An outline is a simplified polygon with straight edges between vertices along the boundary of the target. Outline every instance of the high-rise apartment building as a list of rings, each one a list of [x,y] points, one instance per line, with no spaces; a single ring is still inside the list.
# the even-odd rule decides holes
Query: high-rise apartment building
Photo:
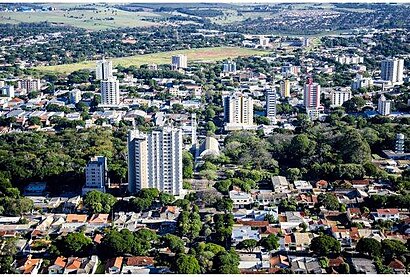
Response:
[[[236,62],[229,60],[223,63],[223,72],[226,73],[236,73],[237,70],[236,66]]]
[[[345,102],[351,99],[352,95],[350,88],[339,88],[341,89],[333,90],[330,94],[331,106],[334,107],[342,106],[344,102]]]
[[[120,101],[120,97],[119,82],[115,77],[112,77],[105,80],[102,80],[100,85],[101,93],[101,104],[104,105],[119,105]]]
[[[182,192],[182,150],[183,146],[182,135],[182,130],[168,126],[159,130],[155,130],[147,135],[139,133],[138,131],[130,131],[128,138],[128,169],[129,183],[128,187],[130,192],[134,193],[145,187],[152,188],[156,188],[160,191],[179,196]]]
[[[14,89],[14,86],[10,85],[8,85],[6,86],[0,87],[0,96],[3,97],[9,97],[7,98],[11,99],[15,97]]]
[[[399,132],[396,136],[395,151],[398,154],[403,154],[404,152],[404,148],[405,138],[404,134],[400,133]]]
[[[17,84],[17,88],[20,89],[24,90],[27,94],[28,93],[35,91],[40,91],[41,89],[40,79],[39,79],[27,78],[29,79],[24,79],[18,80]]]
[[[184,68],[183,69],[187,68],[187,56],[182,54],[178,55],[172,56],[171,61],[171,67],[174,69]]]
[[[382,115],[389,115],[391,112],[391,100],[387,100],[383,93],[378,100],[378,107],[377,111]]]
[[[387,59],[382,61],[381,64],[381,79],[383,80],[392,82],[393,84],[398,83],[402,83],[403,81],[404,59],[393,58],[391,59]]]
[[[286,97],[290,97],[290,81],[287,79],[280,81],[280,89],[281,97],[286,98]]]
[[[313,79],[312,78],[308,78],[308,79],[304,86],[304,106],[307,108],[319,108],[320,104],[320,85],[317,83],[313,83]]]
[[[249,96],[240,92],[235,92],[223,97],[225,98],[223,100],[224,108],[224,121],[226,122],[225,129],[228,130],[241,129],[245,129],[253,126],[253,99]]]
[[[105,186],[109,184],[108,174],[107,161],[104,156],[97,156],[92,158],[88,163],[85,170],[86,179],[86,183],[82,190],[82,194],[86,194],[89,191],[93,190],[97,190],[105,192]]]
[[[104,57],[102,60],[98,61],[97,60],[96,71],[96,79],[99,80],[105,80],[110,78],[113,77],[112,70],[112,61],[107,60],[106,61]]]
[[[76,104],[81,101],[82,97],[82,95],[81,90],[77,89],[74,89],[70,91],[69,94],[70,103],[72,104]]]
[[[277,96],[276,91],[271,89],[267,89],[266,92],[266,114],[267,118],[272,122],[270,123],[275,123],[276,121],[276,112]]]

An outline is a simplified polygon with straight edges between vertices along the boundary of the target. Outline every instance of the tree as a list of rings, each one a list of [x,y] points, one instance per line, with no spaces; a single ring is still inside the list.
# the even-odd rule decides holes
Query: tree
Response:
[[[216,126],[214,123],[215,122],[209,121],[206,124],[205,129],[211,133],[213,133],[213,134],[217,131],[217,127]]]
[[[193,155],[189,152],[184,150],[182,158],[183,166],[183,178],[186,179],[192,178],[193,174],[194,164],[193,159],[194,161]]]
[[[238,268],[240,259],[239,258],[238,254],[232,249],[228,252],[220,252],[215,256],[213,266],[215,273],[224,274],[239,274],[240,272]]]
[[[327,256],[331,254],[336,254],[340,253],[341,249],[341,245],[340,245],[339,241],[332,237],[327,235],[321,235],[321,236],[313,238],[310,245],[310,250],[317,254],[321,256]]]
[[[347,112],[357,112],[361,110],[362,108],[366,103],[366,101],[361,97],[353,97],[349,100],[344,102],[342,106],[346,109]]]
[[[334,194],[328,193],[321,193],[318,197],[318,203],[320,206],[324,206],[326,209],[331,210],[338,210],[339,208],[339,202],[337,198]]]
[[[161,238],[161,240],[165,246],[169,247],[170,250],[174,253],[183,253],[185,252],[184,243],[182,239],[174,235],[170,234],[167,234]]]
[[[176,273],[181,274],[197,274],[201,273],[200,267],[197,259],[193,256],[192,255],[180,254],[177,259],[175,265],[176,269]]]
[[[230,198],[224,197],[215,202],[215,208],[219,211],[231,212],[233,209],[233,202]]]
[[[159,198],[161,203],[164,205],[168,205],[174,202],[175,201],[175,197],[171,194],[166,193],[164,192],[160,192]]]
[[[241,250],[244,249],[248,251],[249,253],[253,252],[253,250],[257,247],[258,243],[256,240],[252,239],[245,239],[237,244],[236,248]]]
[[[346,163],[359,164],[363,164],[371,160],[371,152],[370,147],[366,140],[364,140],[361,134],[357,130],[353,129],[349,129],[342,137],[340,143],[340,150],[342,154],[343,159]]]
[[[84,255],[89,251],[91,246],[92,246],[92,240],[83,233],[81,232],[79,233],[70,233],[66,236],[56,241],[56,247],[61,254],[65,256],[80,255]]]
[[[28,122],[30,126],[35,125],[40,126],[41,124],[41,119],[38,117],[33,116],[35,117],[30,117],[28,120]]]
[[[278,249],[280,245],[279,243],[279,239],[276,235],[272,234],[269,234],[268,236],[261,239],[259,243],[259,245],[266,249],[266,250],[270,251]]]
[[[101,192],[96,190],[88,191],[84,199],[84,203],[90,213],[94,214],[97,213],[109,213],[114,205],[117,201],[115,197],[110,194]]]
[[[405,254],[409,252],[405,244],[398,240],[392,239],[384,239],[386,240],[382,240],[381,244],[385,260],[390,260],[396,257],[400,257]]]
[[[356,251],[360,253],[365,254],[373,258],[377,257],[381,257],[382,251],[382,245],[380,242],[373,238],[361,238],[358,242],[356,247]]]
[[[202,222],[201,222],[199,214],[196,212],[192,212],[182,211],[179,216],[177,220],[177,227],[180,235],[183,236],[187,237],[191,239],[195,238],[199,236],[199,233],[202,228]]]
[[[228,194],[230,188],[232,184],[231,180],[227,179],[228,180],[223,180],[215,182],[214,187],[216,189],[220,192],[224,194]]]

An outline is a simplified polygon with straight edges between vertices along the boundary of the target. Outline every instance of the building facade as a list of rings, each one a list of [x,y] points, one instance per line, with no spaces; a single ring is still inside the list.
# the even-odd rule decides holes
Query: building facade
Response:
[[[276,112],[277,96],[276,91],[271,89],[267,89],[266,92],[266,115],[268,119],[269,119],[271,123],[276,123]]]
[[[387,100],[383,93],[379,98],[378,103],[378,108],[377,110],[379,114],[384,115],[389,115],[391,112],[391,100]]]
[[[182,133],[181,129],[173,128],[168,126],[159,130],[155,130],[147,135],[139,133],[138,131],[130,131],[128,138],[128,160],[129,182],[129,192],[134,193],[145,187],[152,188],[156,188],[160,191],[175,195],[181,195],[182,191],[182,152],[183,146]]]
[[[226,73],[236,73],[237,69],[236,66],[236,62],[229,60],[228,61],[223,63],[223,72]]]
[[[383,80],[392,82],[393,84],[398,83],[402,83],[403,81],[404,59],[393,58],[391,59],[387,59],[382,61],[381,64],[381,79]]]
[[[26,79],[18,80],[17,85],[18,89],[21,89],[28,93],[35,91],[39,91],[41,90],[41,86],[40,79],[37,79],[30,78]]]
[[[280,81],[280,89],[281,97],[285,98],[290,97],[290,81],[287,79]]]
[[[96,79],[99,80],[105,80],[110,78],[113,77],[112,70],[112,61],[105,60],[104,57],[102,60],[98,61],[97,60],[96,71]]]
[[[104,105],[119,105],[120,101],[119,82],[115,77],[112,77],[105,80],[102,80],[100,85],[101,91],[101,104]]]
[[[330,95],[331,99],[331,106],[334,107],[342,106],[344,102],[345,102],[351,99],[352,95],[351,90],[348,88],[344,88],[337,90],[333,90]]]
[[[224,120],[226,124],[225,129],[229,130],[238,129],[242,129],[253,126],[253,99],[249,96],[240,92],[235,92],[223,97],[225,98],[223,100],[224,106]]]
[[[81,91],[78,89],[74,89],[69,92],[70,103],[72,104],[76,104],[81,101],[82,95]]]
[[[104,156],[98,156],[91,158],[86,167],[85,172],[86,177],[86,181],[85,185],[82,190],[83,195],[92,190],[96,190],[100,191],[105,192],[105,188],[109,183],[108,175],[107,160]]]
[[[399,132],[396,136],[395,151],[395,152],[399,154],[403,154],[404,152],[404,148],[405,138],[404,134],[400,133]]]
[[[9,85],[1,87],[0,88],[0,92],[1,92],[0,96],[2,97],[6,97],[10,99],[14,98],[15,96],[14,87],[15,86]]]
[[[187,56],[182,54],[178,55],[172,56],[171,61],[171,66],[173,69],[177,69],[181,68],[183,69],[187,68]]]

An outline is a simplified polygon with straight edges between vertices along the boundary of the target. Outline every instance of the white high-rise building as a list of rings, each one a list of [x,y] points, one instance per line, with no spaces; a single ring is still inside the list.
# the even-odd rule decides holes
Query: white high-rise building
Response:
[[[396,136],[395,152],[398,154],[403,154],[404,152],[404,148],[405,138],[404,134],[400,133],[399,132]]]
[[[391,100],[387,100],[383,93],[378,100],[378,107],[377,111],[382,115],[389,115],[391,112]]]
[[[168,126],[158,130],[153,131],[147,135],[142,134],[137,131],[130,131],[128,139],[128,160],[129,192],[134,193],[145,187],[152,188],[156,188],[160,191],[175,195],[181,195],[182,191],[182,152],[183,146],[182,133],[181,129],[173,128]]]
[[[26,79],[18,80],[17,84],[17,88],[20,89],[24,90],[27,94],[28,93],[35,91],[40,91],[41,89],[40,79],[34,79],[30,77],[31,78]]]
[[[81,101],[82,97],[82,95],[81,90],[77,89],[74,89],[70,91],[69,94],[70,103],[72,104],[76,104]]]
[[[398,83],[402,83],[403,81],[404,59],[393,58],[391,59],[387,59],[382,61],[381,64],[381,79],[383,80],[392,82],[393,84]]]
[[[99,80],[105,80],[113,77],[112,66],[112,61],[107,60],[106,61],[104,57],[102,60],[98,61],[97,60],[96,71],[96,79]]]
[[[182,54],[178,55],[172,56],[171,61],[171,65],[173,69],[177,69],[182,68],[184,69],[187,68],[187,56]]]
[[[276,112],[277,96],[276,91],[271,89],[267,89],[266,92],[266,115],[268,119],[269,119],[272,124],[276,123]]]
[[[242,129],[246,129],[253,126],[253,99],[249,96],[240,92],[235,92],[224,97],[223,101],[224,107],[224,121],[226,122],[225,129],[228,130]]]
[[[103,156],[97,156],[92,158],[88,163],[85,170],[86,179],[86,183],[82,190],[83,195],[92,190],[97,190],[105,192],[105,187],[109,184],[107,162],[106,158]]]
[[[372,86],[373,85],[373,81],[372,78],[364,78],[362,75],[358,74],[357,74],[351,85],[351,88],[355,90],[357,90],[361,88],[368,88]]]
[[[344,102],[345,102],[351,99],[352,95],[350,88],[341,88],[337,90],[333,90],[330,94],[331,106],[334,107],[342,106]]]
[[[281,97],[286,98],[286,97],[290,97],[290,81],[287,79],[280,81],[280,87]]]
[[[237,69],[236,68],[236,62],[229,60],[228,61],[223,63],[223,72],[226,73],[236,73]]]
[[[101,104],[104,105],[119,105],[120,103],[120,96],[119,81],[114,77],[112,77],[105,80],[102,80],[100,85],[101,91]]]
[[[0,87],[0,92],[1,92],[0,96],[5,97],[9,97],[7,98],[11,99],[15,97],[14,88],[14,86],[10,85],[6,86]]]

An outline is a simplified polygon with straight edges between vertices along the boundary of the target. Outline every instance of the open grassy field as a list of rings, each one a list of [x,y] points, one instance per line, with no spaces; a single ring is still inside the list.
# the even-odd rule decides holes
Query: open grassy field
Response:
[[[143,64],[148,64],[152,63],[161,64],[170,64],[171,56],[177,54],[186,54],[189,62],[212,62],[222,60],[228,58],[233,58],[241,56],[263,55],[269,53],[268,51],[236,47],[215,47],[213,48],[201,48],[175,51],[163,52],[151,54],[130,56],[129,57],[115,58],[111,59],[114,66],[119,65],[127,67],[132,65],[139,66]],[[96,61],[87,61],[85,62],[52,66],[44,66],[35,68],[41,71],[46,71],[62,73],[68,73],[82,69],[91,69],[95,68]]]
[[[107,7],[96,7],[95,10],[82,10],[78,9],[68,10],[58,9],[53,11],[31,12],[0,12],[0,22],[4,24],[7,23],[16,24],[24,22],[25,23],[49,22],[57,24],[61,24],[92,30],[103,30],[112,28],[154,26],[156,23],[144,20],[149,20],[149,18],[159,17],[159,14],[148,12],[129,12]]]

